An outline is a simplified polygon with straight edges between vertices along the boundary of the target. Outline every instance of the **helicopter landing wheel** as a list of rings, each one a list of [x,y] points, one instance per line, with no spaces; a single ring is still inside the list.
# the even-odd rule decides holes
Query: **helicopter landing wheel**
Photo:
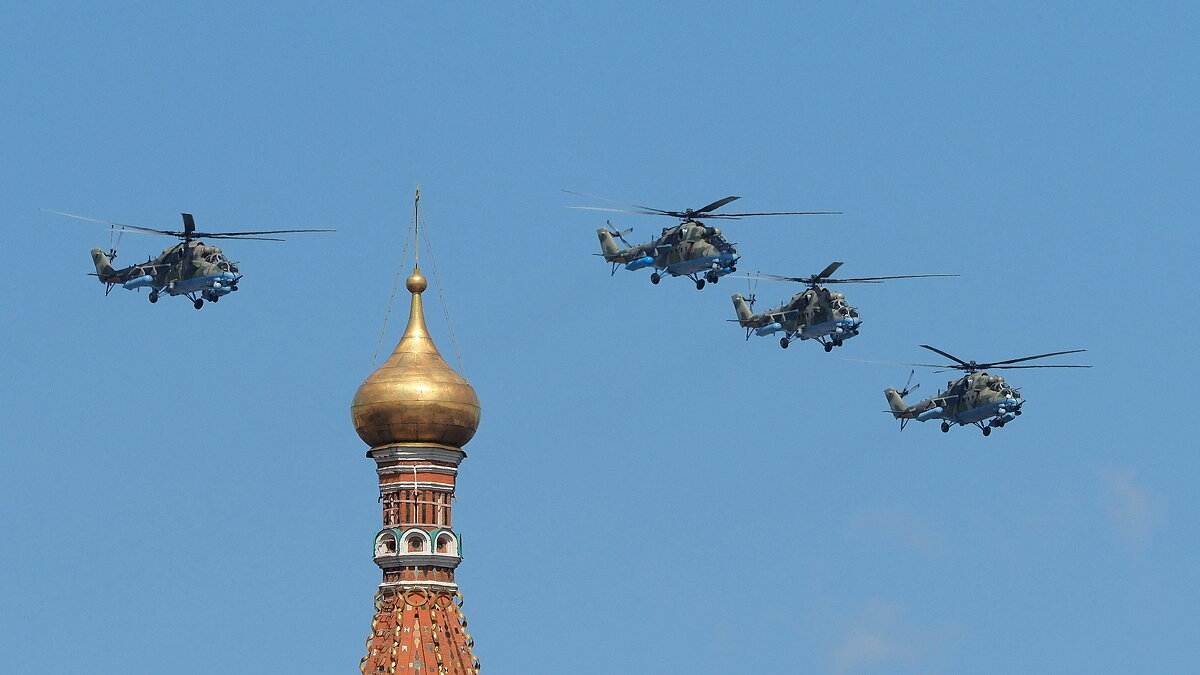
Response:
[[[650,275],[650,279],[651,283],[657,285],[661,280],[661,275],[656,272]]]
[[[204,300],[202,299],[196,299],[193,304],[194,308],[198,310],[202,308],[204,304]]]
[[[159,294],[152,291],[149,295],[149,302],[153,304],[157,302],[159,298]]]
[[[942,422],[940,427],[942,432],[946,433],[950,430],[950,426],[948,422]]]
[[[236,291],[238,290],[238,286],[235,284],[230,286],[231,291]]]
[[[982,428],[982,432],[985,437],[990,435],[992,430],[993,429],[989,426],[985,426]]]
[[[734,266],[730,266],[729,270],[731,274],[737,271],[737,268]]]
[[[1022,414],[1022,412],[1019,408],[1015,410],[1014,409],[1014,414],[1018,416]]]
[[[705,280],[704,279],[700,279],[695,281],[697,290],[701,290],[704,288],[705,284]]]
[[[709,272],[705,277],[708,282],[714,284],[718,282],[719,278],[717,274],[713,272]]]
[[[790,343],[789,339],[786,337],[784,337],[780,339],[780,344],[781,348],[786,349],[789,347],[789,343]]]
[[[826,352],[831,352],[835,344],[831,343],[824,343],[823,345],[825,353]]]
[[[216,295],[215,295],[210,298],[210,301],[214,303],[218,302],[220,296]]]

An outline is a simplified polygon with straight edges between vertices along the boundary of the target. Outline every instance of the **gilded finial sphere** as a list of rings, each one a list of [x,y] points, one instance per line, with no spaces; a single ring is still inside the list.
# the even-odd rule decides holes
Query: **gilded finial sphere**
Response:
[[[406,279],[406,287],[409,292],[415,294],[419,294],[423,292],[427,289],[427,280],[420,272],[418,268]]]

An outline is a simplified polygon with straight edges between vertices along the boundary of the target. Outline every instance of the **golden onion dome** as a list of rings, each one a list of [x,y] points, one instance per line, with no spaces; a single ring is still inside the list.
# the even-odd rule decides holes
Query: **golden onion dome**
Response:
[[[473,438],[480,420],[480,402],[472,386],[445,362],[428,333],[424,318],[421,294],[427,287],[427,281],[417,267],[405,284],[412,295],[410,317],[404,334],[389,358],[359,386],[351,405],[351,417],[357,432],[364,442],[374,448],[395,444],[431,443],[460,448]]]

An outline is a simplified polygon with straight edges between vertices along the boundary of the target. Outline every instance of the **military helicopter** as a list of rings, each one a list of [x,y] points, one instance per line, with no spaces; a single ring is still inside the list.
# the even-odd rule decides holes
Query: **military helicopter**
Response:
[[[115,243],[107,254],[100,248],[92,249],[91,254],[99,281],[104,284],[106,297],[117,284],[129,290],[150,287],[149,302],[156,303],[163,292],[171,296],[182,295],[193,301],[194,308],[200,309],[206,300],[215,303],[223,296],[238,290],[238,283],[242,277],[237,263],[229,260],[220,248],[203,244],[198,238],[221,239],[249,239],[273,241],[284,241],[278,238],[257,235],[308,232],[332,232],[324,229],[300,229],[215,233],[197,232],[192,214],[182,213],[184,227],[182,231],[161,230],[117,223],[46,209],[42,209],[50,213],[109,225],[115,232],[118,227],[117,243],[125,230],[177,237],[183,241],[162,251],[157,258],[148,258],[146,262],[119,269],[113,268],[111,261],[117,257]]]
[[[601,256],[612,265],[611,274],[615,274],[619,264],[632,271],[648,267],[656,268],[649,277],[653,284],[659,284],[664,273],[674,277],[686,276],[694,282],[698,290],[703,289],[706,283],[717,283],[720,277],[735,271],[738,257],[735,245],[727,241],[719,228],[704,225],[700,219],[736,219],[755,216],[796,215],[836,215],[842,212],[779,212],[716,214],[711,212],[741,197],[729,196],[697,209],[671,211],[614,201],[602,197],[564,190],[568,193],[637,208],[637,210],[582,206],[574,206],[569,208],[674,217],[680,219],[681,223],[663,229],[659,238],[634,247],[623,236],[633,230],[615,231],[610,221],[607,228],[598,228],[597,233],[601,246]],[[626,248],[617,245],[618,238]]]
[[[753,313],[754,294],[744,297],[738,292],[731,297],[738,319],[730,319],[746,329],[746,340],[752,335],[765,336],[781,331],[780,346],[786,349],[792,339],[816,339],[826,352],[843,345],[844,341],[858,335],[861,322],[858,309],[848,304],[843,294],[826,288],[824,284],[845,283],[880,283],[884,280],[913,278],[959,276],[952,274],[925,274],[843,279],[829,278],[844,263],[833,262],[820,272],[808,277],[789,277],[760,273],[756,278],[804,283],[809,287],[776,308],[757,314]]]
[[[989,436],[993,428],[1001,428],[1021,414],[1024,401],[1019,390],[1006,383],[1003,377],[990,375],[983,371],[987,369],[1050,368],[1090,368],[1090,365],[1010,365],[1016,363],[1053,356],[1087,351],[1082,349],[1055,352],[989,363],[967,362],[944,351],[928,345],[920,346],[951,359],[954,363],[946,365],[920,364],[900,364],[913,366],[966,371],[961,378],[948,382],[945,390],[932,397],[910,406],[903,399],[920,385],[909,388],[907,383],[902,391],[889,387],[884,392],[894,419],[899,419],[901,431],[912,418],[922,422],[940,418],[942,432],[948,432],[953,424],[962,425],[973,424],[981,429],[984,436]],[[914,373],[910,372],[909,384]]]

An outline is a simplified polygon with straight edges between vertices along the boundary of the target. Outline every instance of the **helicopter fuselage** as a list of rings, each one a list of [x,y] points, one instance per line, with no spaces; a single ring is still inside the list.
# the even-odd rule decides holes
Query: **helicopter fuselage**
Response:
[[[237,290],[237,283],[241,277],[237,264],[227,259],[220,247],[205,245],[202,241],[188,240],[163,250],[157,258],[118,270],[112,267],[110,258],[101,249],[92,249],[92,255],[98,279],[109,289],[118,284],[129,291],[149,287],[151,302],[156,302],[162,292],[172,296],[185,295],[200,307],[201,300],[216,301],[221,297]]]
[[[603,227],[597,230],[604,259],[613,264],[613,274],[619,264],[631,271],[651,267],[656,270],[651,278],[653,283],[659,283],[660,271],[674,277],[687,276],[696,282],[698,288],[702,288],[705,281],[715,284],[720,277],[735,271],[738,258],[736,248],[725,239],[718,228],[710,228],[697,221],[688,220],[678,225],[663,229],[661,236],[653,241],[624,249],[618,247],[611,232]]]
[[[957,380],[947,383],[946,390],[911,406],[906,405],[898,392],[893,388],[885,389],[885,396],[888,400],[892,415],[895,419],[920,421],[941,420],[943,431],[948,431],[952,423],[961,426],[971,424],[985,428],[1000,428],[1020,415],[1023,400],[1019,392],[1007,384],[1003,377],[990,375],[985,372],[970,372]]]
[[[745,297],[735,293],[732,297],[739,324],[755,335],[764,336],[782,332],[781,345],[785,347],[791,339],[815,340],[824,345],[827,351],[858,335],[861,322],[857,308],[847,305],[843,293],[830,291],[823,287],[814,287],[794,295],[789,301],[776,308],[753,315]]]

